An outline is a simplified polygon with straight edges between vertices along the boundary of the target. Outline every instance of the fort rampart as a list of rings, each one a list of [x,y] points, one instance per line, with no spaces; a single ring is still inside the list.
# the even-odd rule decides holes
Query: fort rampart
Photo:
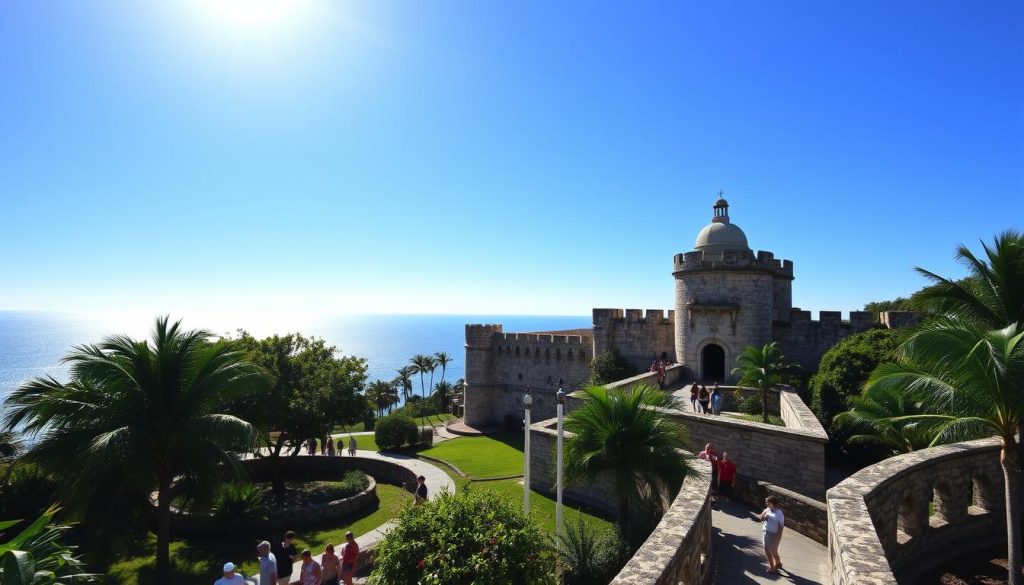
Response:
[[[657,309],[620,309],[594,308],[593,313],[593,329],[594,353],[599,354],[606,351],[616,351],[621,355],[634,367],[642,371],[647,370],[655,359],[665,358],[670,364],[676,362],[674,311]]]
[[[867,330],[876,325],[874,312],[851,311],[849,320],[843,321],[841,311],[820,311],[818,320],[811,320],[811,312],[793,308],[787,321],[776,321],[773,325],[773,339],[777,341],[783,353],[787,358],[800,364],[805,370],[812,372],[816,370],[823,354],[842,339],[856,333]]]
[[[1000,444],[996,438],[941,446],[890,458],[862,470],[828,491],[829,553],[833,585],[913,583],[924,572],[949,559],[1004,542],[1006,538],[1003,477],[999,459]],[[934,513],[929,515],[929,503],[933,504]]]

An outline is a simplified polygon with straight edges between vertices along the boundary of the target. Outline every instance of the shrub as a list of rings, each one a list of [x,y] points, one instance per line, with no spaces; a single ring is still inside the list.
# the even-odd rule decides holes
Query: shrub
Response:
[[[378,546],[371,582],[380,585],[405,585],[412,582],[427,585],[459,585],[473,583],[526,585],[553,582],[553,557],[550,547],[542,545],[546,540],[543,529],[532,519],[522,513],[521,503],[488,490],[470,490],[456,494],[444,492],[426,504],[405,509]]]
[[[381,450],[395,449],[400,447],[404,444],[414,444],[418,436],[418,427],[412,419],[407,416],[391,414],[378,420],[374,431],[376,443]]]
[[[620,570],[628,558],[627,548],[615,530],[607,527],[600,528],[588,525],[581,517],[567,522],[563,534],[557,537],[561,545],[559,553],[559,561],[563,567],[562,578],[562,585],[586,585],[607,584]]]
[[[434,436],[434,428],[427,426],[419,428],[419,434],[417,443],[423,445],[432,445]]]
[[[214,509],[214,517],[225,522],[231,522],[248,519],[260,519],[264,517],[265,511],[262,488],[252,483],[232,482],[223,486],[217,503]]]
[[[738,408],[741,413],[755,415],[763,415],[763,405],[759,393],[750,393],[750,394],[740,399]]]
[[[587,385],[603,385],[630,377],[637,374],[636,369],[626,361],[624,357],[615,350],[603,352],[595,356],[591,363],[591,375]]]

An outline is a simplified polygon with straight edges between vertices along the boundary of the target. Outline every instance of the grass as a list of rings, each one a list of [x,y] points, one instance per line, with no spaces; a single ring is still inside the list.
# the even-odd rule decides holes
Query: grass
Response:
[[[420,426],[431,425],[436,425],[457,418],[455,415],[448,413],[442,413],[440,414],[420,417],[412,419]],[[343,426],[338,426],[333,429],[332,433],[361,432],[365,432],[365,424],[361,422],[353,425]]]
[[[753,422],[763,423],[763,416],[759,414],[728,413],[727,413],[724,415],[731,417]],[[768,420],[768,424],[778,426],[785,426],[784,420],[780,417],[775,415],[769,415]]]
[[[507,480],[476,482],[464,480],[456,481],[459,491],[468,489],[493,491],[508,497],[517,502],[522,502],[523,496],[523,486],[520,480]],[[538,520],[547,531],[553,534],[555,530],[555,515],[556,501],[554,497],[531,489],[530,503],[531,515]],[[601,512],[588,506],[578,507],[563,502],[563,521],[567,522],[581,518],[589,525],[595,527],[611,527],[614,523],[606,518]]]
[[[220,568],[227,560],[236,563],[243,575],[248,576],[258,572],[255,547],[258,542],[265,539],[271,542],[282,534],[262,534],[234,535],[228,526],[227,536],[216,540],[203,538],[177,540],[171,543],[172,579],[174,583],[207,585],[221,576]],[[379,505],[369,513],[338,524],[306,528],[294,527],[299,535],[296,544],[297,549],[308,548],[319,556],[326,543],[342,543],[347,529],[359,536],[396,517],[404,507],[411,504],[411,495],[401,488],[385,484],[377,484]],[[104,582],[110,585],[139,585],[153,582],[155,567],[155,537],[149,535],[146,541],[138,544],[122,559],[109,568]]]
[[[523,474],[523,435],[519,433],[504,433],[477,437],[466,437],[445,441],[429,448],[417,451],[421,454],[448,461],[472,478],[503,477]]]

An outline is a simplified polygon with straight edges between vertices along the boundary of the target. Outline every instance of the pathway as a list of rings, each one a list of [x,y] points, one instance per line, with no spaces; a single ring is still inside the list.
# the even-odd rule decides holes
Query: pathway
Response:
[[[371,459],[377,459],[392,462],[408,468],[416,474],[425,476],[425,482],[429,489],[428,498],[433,499],[444,489],[454,493],[456,489],[455,483],[448,474],[437,466],[412,456],[392,453],[386,453],[364,450],[356,450],[356,456]],[[357,534],[356,539],[361,551],[370,549],[380,541],[389,528],[393,526],[393,521],[388,521],[375,529],[363,534]],[[297,578],[300,573],[301,560],[294,564],[292,576]],[[314,554],[314,559],[318,559],[323,550],[323,545],[310,549]],[[246,578],[246,583],[250,585],[260,585],[258,576]],[[337,549],[342,543],[334,543]]]
[[[790,529],[784,531],[779,553],[784,567],[778,575],[768,573],[761,537],[761,524],[757,519],[757,514],[743,504],[719,501],[714,503],[712,521],[715,570],[713,582],[719,585],[773,584],[780,585],[791,583],[799,585],[823,584],[828,582],[828,555],[826,547],[811,539]]]

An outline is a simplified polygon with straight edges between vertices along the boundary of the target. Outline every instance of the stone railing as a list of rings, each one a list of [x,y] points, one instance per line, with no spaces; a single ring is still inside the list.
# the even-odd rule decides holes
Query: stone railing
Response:
[[[1000,443],[995,438],[936,447],[888,459],[860,471],[828,491],[829,552],[833,585],[912,583],[924,572],[949,559],[1004,542],[1006,537],[1002,470],[999,461]],[[935,513],[928,513],[931,502]]]
[[[644,372],[644,373],[628,378],[607,384],[605,388],[612,389],[630,389],[638,385],[643,384],[658,387],[657,372]],[[679,382],[685,370],[684,366],[680,364],[674,364],[667,367],[665,371],[666,383],[667,388]]]
[[[828,539],[828,526],[827,509],[825,503],[772,484],[739,474],[735,483],[734,498],[757,510],[764,509],[764,499],[770,495],[775,497],[779,506],[784,510],[785,522],[786,526],[826,546]]]
[[[694,585],[707,583],[711,572],[711,503],[710,496],[711,470],[708,462],[695,459],[692,454],[680,451],[678,456],[689,458],[692,469],[672,503],[652,533],[612,583],[621,585],[647,583],[668,584],[684,583]],[[531,487],[538,491],[551,493],[555,486],[555,473],[556,419],[551,419],[531,425]],[[602,478],[582,486],[567,487],[564,494],[570,499],[593,506],[610,514],[616,513],[617,500],[610,481]],[[566,437],[573,436],[566,431]]]

